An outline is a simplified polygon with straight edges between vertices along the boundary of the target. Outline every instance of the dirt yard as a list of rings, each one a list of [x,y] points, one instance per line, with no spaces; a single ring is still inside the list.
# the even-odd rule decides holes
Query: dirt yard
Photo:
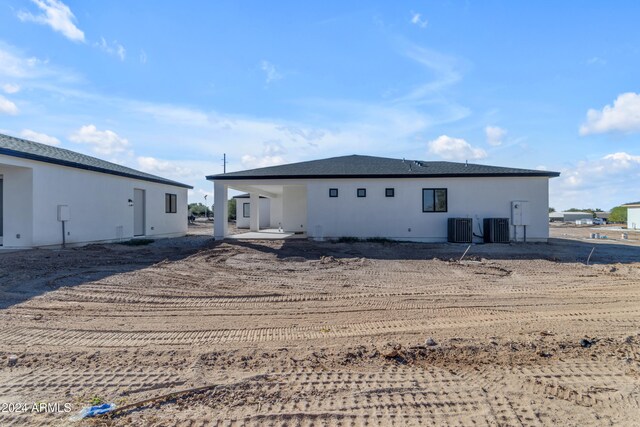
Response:
[[[80,421],[72,425],[143,426],[260,425],[343,426],[375,425],[534,426],[638,425],[640,417],[640,245],[636,242],[592,241],[581,235],[564,236],[564,228],[554,226],[550,244],[473,245],[461,261],[466,244],[341,243],[298,241],[213,242],[201,223],[185,238],[157,241],[146,246],[98,245],[62,250],[37,250],[0,254],[0,404],[60,404],[60,412],[0,412],[0,426],[69,425],[69,417],[91,402],[112,402],[124,409],[107,418]],[[69,403],[72,411],[65,414],[63,404]]]

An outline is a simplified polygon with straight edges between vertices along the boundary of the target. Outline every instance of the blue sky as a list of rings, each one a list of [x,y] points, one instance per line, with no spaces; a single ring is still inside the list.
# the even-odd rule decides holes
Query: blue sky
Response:
[[[637,28],[640,2],[549,2],[473,1],[392,2],[272,2],[0,0],[0,132],[72,149],[194,185],[189,201],[200,201],[213,190],[203,176],[222,172],[222,154],[227,153],[229,171],[354,153],[426,160],[448,160],[561,171],[562,177],[550,180],[550,205],[557,208],[588,207],[605,209],[640,199],[637,183],[640,176],[640,34]]]

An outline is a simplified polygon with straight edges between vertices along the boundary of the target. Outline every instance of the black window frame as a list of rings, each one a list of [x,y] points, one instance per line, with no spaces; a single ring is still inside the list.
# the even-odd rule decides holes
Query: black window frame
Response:
[[[395,197],[395,188],[385,188],[385,197]]]
[[[366,196],[366,188],[357,188],[357,190],[356,194],[358,198],[365,198]],[[362,191],[362,195],[361,193]]]
[[[333,198],[337,198],[339,193],[337,188],[330,188],[329,191],[329,197]]]
[[[422,213],[439,213],[448,212],[448,188],[422,188]],[[425,191],[433,191],[433,210],[425,209]],[[445,196],[444,205],[444,210],[437,210],[436,195],[438,191],[444,191],[444,198]]]
[[[165,213],[177,213],[177,194],[169,193],[165,193]]]
[[[250,202],[244,202],[242,205],[242,212],[243,218],[250,218]]]

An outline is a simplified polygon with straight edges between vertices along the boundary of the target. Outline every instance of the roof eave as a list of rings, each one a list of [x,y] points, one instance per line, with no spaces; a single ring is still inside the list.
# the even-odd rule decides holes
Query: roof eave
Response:
[[[115,171],[93,166],[85,165],[75,162],[67,161],[59,159],[55,159],[48,157],[4,148],[0,148],[0,154],[30,160],[39,161],[45,163],[54,164],[79,169],[119,176],[140,180],[190,189],[194,188],[188,185],[160,178],[144,177],[124,172]]]
[[[440,174],[366,174],[350,175],[338,174],[316,175],[274,175],[264,176],[260,175],[248,176],[235,176],[230,174],[224,175],[210,175],[205,178],[210,181],[221,180],[253,180],[298,179],[342,179],[365,178],[454,178],[487,177],[546,177],[551,178],[560,176],[560,172],[531,172],[529,173],[495,173],[491,174],[481,173],[470,173],[458,174],[454,173]]]

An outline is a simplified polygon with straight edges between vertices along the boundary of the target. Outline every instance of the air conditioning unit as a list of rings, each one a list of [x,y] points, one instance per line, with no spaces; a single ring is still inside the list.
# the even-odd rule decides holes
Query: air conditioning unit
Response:
[[[509,243],[510,239],[509,226],[509,218],[483,218],[484,243]]]
[[[448,218],[448,241],[454,243],[472,243],[472,218]]]

